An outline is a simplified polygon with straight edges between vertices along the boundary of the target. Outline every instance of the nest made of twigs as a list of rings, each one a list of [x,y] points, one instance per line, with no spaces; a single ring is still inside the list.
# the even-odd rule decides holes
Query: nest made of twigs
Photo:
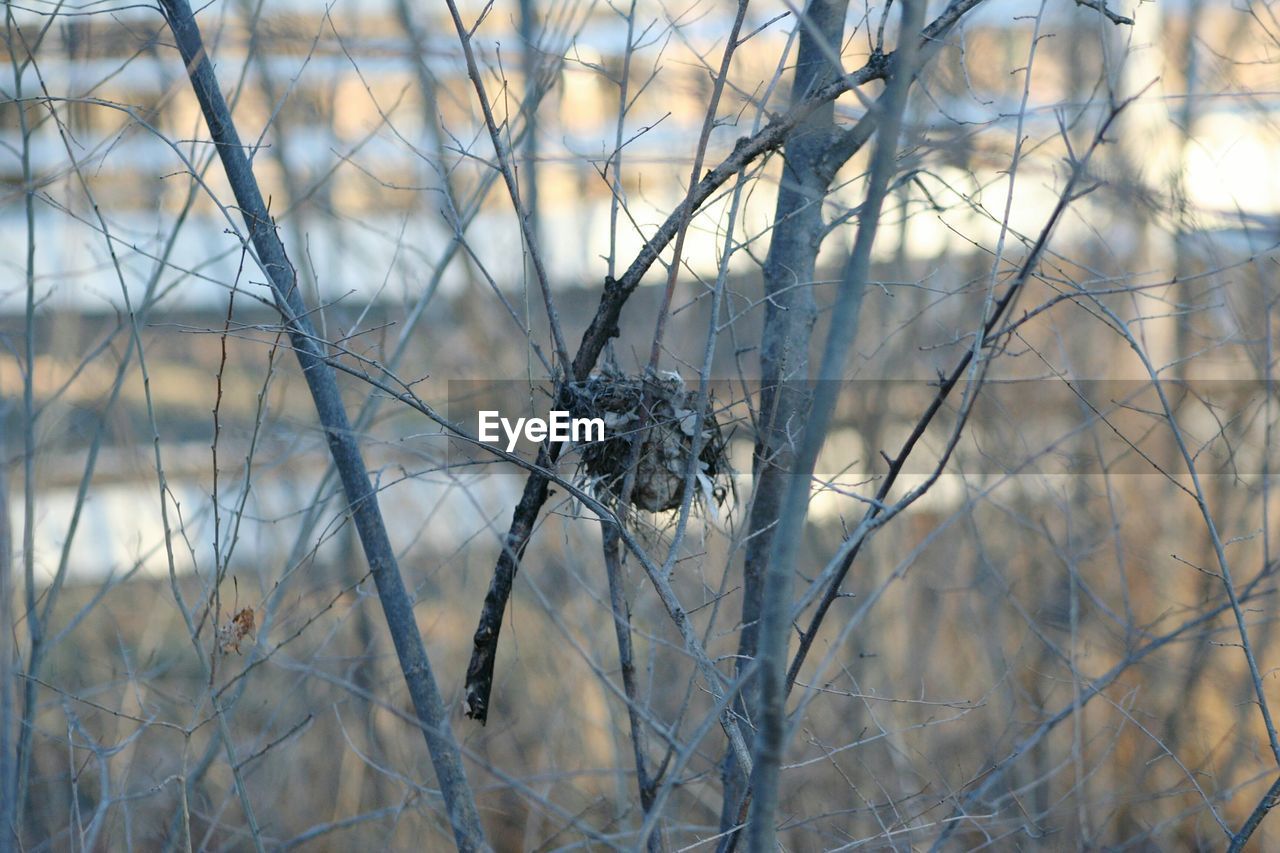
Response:
[[[697,390],[686,389],[678,374],[665,373],[653,378],[631,377],[614,370],[603,370],[570,387],[572,416],[602,418],[605,424],[605,439],[583,445],[580,470],[597,497],[613,505],[621,500],[636,441],[641,443],[629,504],[650,512],[664,512],[680,507],[684,498],[685,477],[697,427]],[[726,499],[731,472],[726,455],[726,444],[710,398],[703,408],[694,500],[719,505]]]

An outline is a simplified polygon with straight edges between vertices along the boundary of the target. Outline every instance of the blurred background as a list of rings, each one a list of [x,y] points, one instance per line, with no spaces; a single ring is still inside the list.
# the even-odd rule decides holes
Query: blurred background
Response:
[[[1020,297],[972,418],[935,481],[961,402],[949,400],[890,497],[931,485],[862,548],[797,680],[779,823],[787,849],[1219,848],[1249,817],[1278,773],[1260,696],[1277,697],[1272,480],[1277,246],[1280,242],[1280,24],[1266,3],[1210,0],[1113,5],[1110,17],[1089,3],[986,0],[949,28],[912,91],[837,418],[821,456],[796,580],[797,596],[838,555],[897,451],[1040,235],[1101,122],[1126,99]],[[441,849],[452,843],[439,793],[312,405],[163,18],[145,5],[6,3],[0,96],[0,424],[7,517],[0,531],[18,838],[23,849],[246,849],[255,841],[233,778],[240,775],[265,847]],[[571,354],[603,294],[685,197],[735,6],[702,0],[513,0],[459,5],[505,150],[495,153],[448,9],[397,2],[217,0],[196,10],[204,38],[319,334],[352,372],[340,377],[491,842],[497,850],[635,847],[643,818],[597,518],[556,486],[522,562],[505,625],[487,726],[462,716],[463,679],[476,620],[525,475],[495,461],[451,465],[445,428],[354,375],[385,370],[446,415],[456,381],[505,382],[540,408],[552,338],[531,254],[539,253]],[[770,302],[762,270],[775,228],[785,146],[725,182],[691,220],[669,306],[664,299],[669,249],[630,297],[605,360],[630,376],[646,367],[659,314],[670,311],[660,362],[691,387],[711,379],[733,473],[727,501],[632,519],[637,540],[674,566],[672,581],[717,666],[729,677],[738,654],[763,329]],[[724,736],[709,718],[714,705],[643,570],[626,563],[640,703],[656,725],[646,754],[671,784],[657,839],[664,849],[716,849],[722,836]],[[712,169],[790,104],[800,7],[770,0],[749,5],[702,163]],[[815,366],[866,191],[869,148],[847,159],[824,194],[815,276],[794,282],[816,301]],[[849,72],[897,37],[897,11],[850,3],[836,54]],[[835,100],[835,125],[853,127],[883,87],[874,81]],[[526,243],[497,162],[513,165],[534,239]],[[1251,843],[1280,844],[1265,820]],[[255,629],[233,634],[244,607]]]

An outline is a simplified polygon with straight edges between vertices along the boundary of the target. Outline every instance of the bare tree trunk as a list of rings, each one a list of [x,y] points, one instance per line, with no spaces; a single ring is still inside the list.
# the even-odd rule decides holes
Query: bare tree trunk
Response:
[[[808,406],[809,350],[817,311],[813,291],[816,260],[825,228],[821,207],[832,178],[822,162],[835,132],[833,103],[826,103],[809,115],[788,140],[784,153],[784,170],[775,209],[773,234],[764,269],[765,317],[761,346],[761,391],[753,469],[754,487],[744,565],[742,616],[738,655],[739,672],[756,653],[763,575],[785,491],[785,479],[794,462],[798,438]],[[838,77],[841,70],[832,63],[842,41],[848,0],[811,0],[803,14],[791,100],[795,106]],[[724,788],[720,830],[726,832],[737,823],[746,780],[731,750],[727,751],[723,769]],[[754,716],[753,691],[743,689],[737,704],[738,713],[750,721]]]
[[[297,287],[296,275],[274,227],[203,44],[199,29],[187,0],[162,0],[161,7],[173,35],[262,267],[268,277],[325,433],[383,608],[409,692],[430,753],[458,847],[463,851],[488,849],[440,692],[436,683],[382,516],[323,345],[318,341]]]
[[[786,478],[786,491],[762,582],[757,655],[759,666],[759,721],[753,754],[754,766],[751,781],[755,800],[747,830],[750,851],[772,851],[776,843],[775,816],[778,805],[782,757],[786,744],[787,653],[791,629],[792,578],[806,516],[811,476],[835,406],[837,387],[857,330],[857,322],[870,267],[870,258],[882,205],[896,166],[898,137],[909,88],[916,66],[917,40],[913,37],[923,24],[924,0],[906,0],[901,4],[902,36],[884,96],[877,102],[878,134],[854,246],[843,272],[819,371],[811,414],[806,419],[799,451]]]

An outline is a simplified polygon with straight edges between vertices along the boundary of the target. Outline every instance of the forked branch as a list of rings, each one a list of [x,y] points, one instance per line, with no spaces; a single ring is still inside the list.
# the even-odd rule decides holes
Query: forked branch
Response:
[[[859,70],[839,77],[753,134],[740,138],[730,154],[717,166],[707,171],[647,241],[620,278],[606,277],[597,310],[584,333],[573,362],[572,377],[579,382],[587,379],[608,341],[619,334],[618,323],[623,307],[654,263],[680,231],[681,223],[691,218],[726,182],[759,158],[782,147],[795,129],[818,107],[859,86],[886,77],[893,54],[874,54]],[[467,715],[483,723],[487,718],[499,634],[516,571],[526,549],[539,514],[548,496],[548,481],[538,473],[530,473],[516,508],[481,611],[465,685]],[[947,35],[960,19],[984,0],[956,0],[921,32],[918,48],[922,52]],[[554,465],[559,453],[558,446],[542,447],[536,465],[542,469]]]

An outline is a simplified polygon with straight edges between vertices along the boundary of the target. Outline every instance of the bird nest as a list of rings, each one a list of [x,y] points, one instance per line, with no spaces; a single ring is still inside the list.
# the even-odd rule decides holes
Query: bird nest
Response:
[[[687,466],[694,449],[698,427],[696,391],[686,389],[678,374],[666,372],[655,378],[628,377],[617,371],[601,371],[570,388],[572,416],[603,419],[605,426],[605,439],[583,445],[579,471],[596,497],[613,506],[621,501],[636,445],[640,446],[628,502],[633,506],[654,513],[678,509],[684,500]],[[695,475],[695,502],[722,504],[728,492],[731,474],[726,453],[726,443],[711,399],[704,405]]]

